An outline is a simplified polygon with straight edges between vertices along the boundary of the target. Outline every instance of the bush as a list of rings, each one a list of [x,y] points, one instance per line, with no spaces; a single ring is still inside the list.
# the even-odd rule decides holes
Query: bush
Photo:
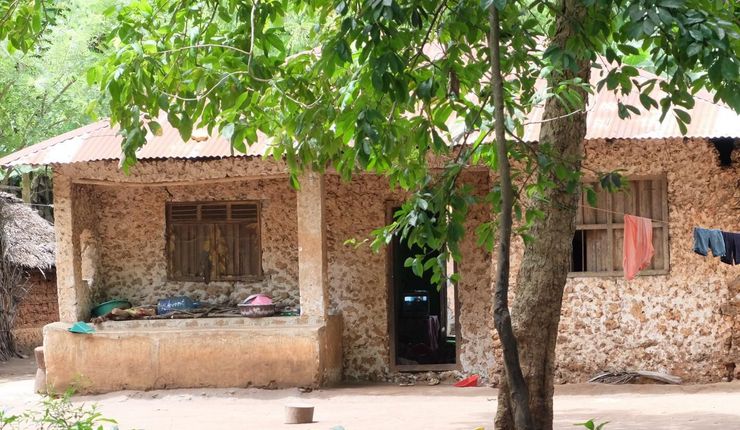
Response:
[[[94,404],[90,406],[85,405],[75,406],[71,401],[73,390],[69,390],[59,397],[51,396],[44,397],[40,404],[41,408],[29,410],[19,415],[11,415],[4,411],[0,410],[0,430],[106,430],[106,424],[111,424],[110,429],[117,429],[116,421],[102,416]]]
[[[600,424],[596,424],[593,419],[591,419],[583,423],[574,424],[577,426],[582,426],[588,429],[589,430],[603,430],[608,422],[604,422]]]

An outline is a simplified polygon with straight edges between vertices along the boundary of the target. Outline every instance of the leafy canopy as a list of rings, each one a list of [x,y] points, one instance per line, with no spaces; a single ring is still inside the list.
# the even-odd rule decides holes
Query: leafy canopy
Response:
[[[118,24],[107,40],[114,53],[87,75],[109,95],[112,122],[122,125],[124,168],[131,166],[148,133],[161,133],[160,119],[166,117],[187,142],[194,127],[204,127],[229,139],[240,152],[263,132],[273,139],[272,155],[287,162],[296,187],[298,172],[306,167],[323,171],[330,166],[347,179],[360,170],[386,175],[392,184],[412,193],[392,224],[376,232],[375,246],[389,241],[392,234],[401,234],[412,245],[445,250],[439,258],[459,257],[458,243],[463,233],[462,223],[470,204],[478,200],[498,212],[501,193],[496,185],[482,196],[457,183],[462,169],[475,164],[497,171],[496,150],[489,136],[492,126],[487,8],[493,3],[501,16],[509,154],[515,160],[516,196],[515,212],[524,228],[542,213],[522,203],[553,187],[577,191],[580,173],[574,161],[550,150],[550,142],[528,143],[520,140],[528,112],[544,99],[554,99],[572,113],[586,109],[583,94],[594,90],[586,79],[570,78],[586,65],[601,68],[597,87],[623,94],[639,90],[642,107],[619,104],[620,116],[626,117],[654,107],[670,114],[685,128],[697,89],[711,89],[718,99],[740,111],[740,89],[738,75],[740,41],[735,3],[709,0],[581,0],[586,16],[566,43],[549,43],[556,30],[556,16],[569,14],[561,2],[537,0],[322,0],[300,1],[278,0],[135,0],[112,11]],[[641,80],[630,56],[650,63],[660,79]],[[477,231],[480,244],[492,248],[494,226],[488,223]],[[436,265],[419,257],[406,263],[420,271]],[[619,185],[618,174],[603,174],[605,185]],[[548,82],[540,92],[534,89],[538,78]],[[658,87],[667,95],[656,101],[654,87]]]
[[[110,21],[101,13],[113,0],[67,0],[62,7],[55,9],[54,20],[47,25],[42,33],[33,35],[33,46],[19,44],[12,38],[0,43],[0,154],[6,154],[88,123],[91,119],[86,110],[90,101],[100,97],[99,89],[87,86],[84,78],[86,70],[101,60],[103,56],[99,42],[104,34],[110,30]],[[14,32],[7,23],[0,32],[4,31],[8,34],[20,34],[17,28]],[[17,17],[25,24],[29,23],[23,20],[21,14]],[[105,113],[96,108],[94,113]],[[39,10],[37,17],[43,15],[43,11]]]

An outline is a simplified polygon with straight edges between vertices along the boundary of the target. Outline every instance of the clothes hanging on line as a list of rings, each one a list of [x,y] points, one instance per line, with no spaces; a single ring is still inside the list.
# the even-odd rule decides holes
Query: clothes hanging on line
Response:
[[[648,267],[654,254],[654,249],[652,243],[652,219],[640,217],[624,214],[624,221],[623,267],[625,279],[630,280],[634,278],[639,271]]]
[[[736,265],[740,264],[740,233],[722,231],[721,233],[724,241],[725,251],[725,255],[719,259],[724,263],[732,265]]]
[[[694,252],[703,256],[707,256],[710,248],[714,257],[720,257],[725,256],[725,242],[721,231],[714,229],[706,229],[698,227],[695,227],[693,232],[694,240]]]

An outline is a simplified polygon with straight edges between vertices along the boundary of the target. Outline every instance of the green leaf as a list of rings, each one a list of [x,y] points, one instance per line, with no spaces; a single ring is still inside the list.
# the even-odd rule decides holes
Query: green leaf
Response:
[[[686,54],[691,57],[701,52],[702,48],[703,48],[701,44],[695,43],[693,43],[689,45],[689,46],[686,50]]]
[[[183,141],[188,142],[192,136],[193,124],[192,120],[187,114],[183,114],[181,118],[180,118],[178,130]]]
[[[644,93],[639,94],[639,99],[643,107],[647,110],[651,109],[653,107],[658,108],[658,103],[653,98],[648,95]]]
[[[221,136],[231,141],[232,138],[234,134],[234,130],[235,128],[234,123],[228,123],[228,124],[224,126],[221,130]]]
[[[150,121],[148,124],[149,128],[155,136],[161,136],[163,133],[161,125],[158,122],[154,121]]]
[[[676,9],[684,7],[685,3],[685,0],[663,0],[659,3],[661,7],[666,8],[671,8]]]
[[[337,43],[335,47],[335,51],[338,56],[343,62],[348,63],[352,61],[352,56],[351,49],[346,39],[341,38]]]
[[[726,57],[721,59],[721,72],[724,79],[729,81],[733,81],[737,79],[738,75],[738,68],[737,64],[731,57]]]
[[[586,196],[588,204],[592,207],[596,207],[597,205],[597,194],[593,188],[590,187],[586,189]]]
[[[631,55],[639,55],[640,51],[636,48],[630,45],[626,44],[619,44],[618,47],[620,51],[626,54]]]
[[[680,109],[674,108],[674,111],[678,118],[680,118],[682,122],[689,123],[690,123],[691,119],[689,113],[685,111]]]

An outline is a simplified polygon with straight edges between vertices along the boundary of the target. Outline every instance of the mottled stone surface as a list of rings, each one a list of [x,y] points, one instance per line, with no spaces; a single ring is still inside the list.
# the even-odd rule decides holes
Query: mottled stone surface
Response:
[[[638,369],[669,372],[680,376],[689,382],[717,382],[727,376],[727,363],[740,363],[740,355],[732,345],[739,340],[733,327],[738,322],[738,315],[723,315],[722,310],[737,294],[731,292],[730,282],[737,277],[739,268],[721,263],[718,258],[704,257],[694,253],[692,232],[694,226],[740,232],[740,153],[735,150],[733,167],[720,167],[717,154],[712,144],[702,139],[673,139],[667,140],[589,141],[586,146],[586,167],[597,170],[624,169],[626,175],[666,174],[668,186],[670,272],[666,275],[640,276],[629,282],[621,278],[570,278],[566,287],[557,353],[558,358],[557,379],[562,382],[582,382],[601,369],[613,370]]]
[[[364,174],[345,184],[336,176],[327,176],[327,219],[328,223],[329,275],[331,306],[342,313],[344,320],[344,378],[380,380],[390,378],[391,366],[388,306],[389,298],[387,249],[374,254],[366,243],[358,247],[343,244],[349,239],[355,239],[359,242],[370,236],[371,231],[385,224],[388,208],[403,201],[403,193],[391,191],[385,179]],[[495,362],[492,344],[491,300],[490,289],[490,255],[476,247],[473,232],[477,225],[487,219],[487,213],[483,207],[473,207],[464,244],[464,258],[458,269],[462,277],[459,287],[460,325],[461,334],[460,361],[465,372],[475,372],[487,377]],[[485,172],[465,174],[461,181],[485,189],[488,179]]]
[[[265,293],[286,304],[295,305],[298,301],[296,206],[295,193],[284,178],[221,183],[159,187],[129,187],[95,186],[100,197],[100,220],[99,227],[101,238],[101,282],[104,293],[102,299],[125,298],[136,304],[155,304],[159,298],[181,295],[186,295],[194,299],[218,304],[229,303],[234,304],[257,292]],[[202,282],[185,282],[169,280],[167,275],[165,203],[169,201],[215,201],[219,200],[258,200],[261,204],[262,279],[251,282],[210,282],[207,286]]]
[[[97,241],[100,250],[99,275],[95,280],[105,298],[126,297],[137,303],[150,303],[166,295],[188,294],[200,300],[236,301],[255,291],[267,291],[289,302],[298,302],[297,196],[288,184],[283,164],[246,158],[203,161],[168,160],[139,163],[128,177],[109,162],[57,166],[55,172],[60,310],[68,319],[85,310],[84,266],[76,256],[87,246],[79,240],[82,231],[89,230],[86,241]],[[701,257],[692,252],[692,229],[694,225],[740,232],[740,154],[735,150],[733,167],[720,168],[715,148],[706,140],[587,141],[585,166],[597,170],[625,169],[627,175],[666,175],[668,184],[670,272],[666,275],[641,276],[629,283],[617,277],[570,278],[566,287],[557,356],[556,379],[561,382],[582,382],[599,370],[645,369],[672,372],[691,382],[716,382],[734,373],[740,375],[740,347],[740,291],[737,268],[721,264],[718,259]],[[385,250],[375,254],[365,245],[357,247],[343,244],[350,237],[360,241],[386,222],[388,206],[403,201],[404,194],[390,189],[385,179],[369,175],[358,176],[350,183],[342,183],[336,175],[326,175],[325,204],[330,312],[341,312],[343,320],[343,370],[345,379],[392,379],[388,319],[388,264]],[[177,283],[166,280],[164,205],[167,200],[225,200],[252,199],[263,201],[262,239],[264,280],[255,284],[227,283]],[[492,323],[493,256],[475,246],[474,229],[490,217],[485,207],[473,207],[471,211],[463,247],[464,258],[458,267],[462,277],[459,290],[461,344],[460,361],[463,374],[477,373],[495,384],[500,367],[498,342]],[[207,181],[198,184],[137,187],[118,185],[69,185],[72,175],[76,180],[126,182]],[[485,172],[467,172],[462,180],[484,193],[496,179]],[[512,274],[517,273],[523,244],[515,238]],[[516,279],[511,280],[515,300]]]

